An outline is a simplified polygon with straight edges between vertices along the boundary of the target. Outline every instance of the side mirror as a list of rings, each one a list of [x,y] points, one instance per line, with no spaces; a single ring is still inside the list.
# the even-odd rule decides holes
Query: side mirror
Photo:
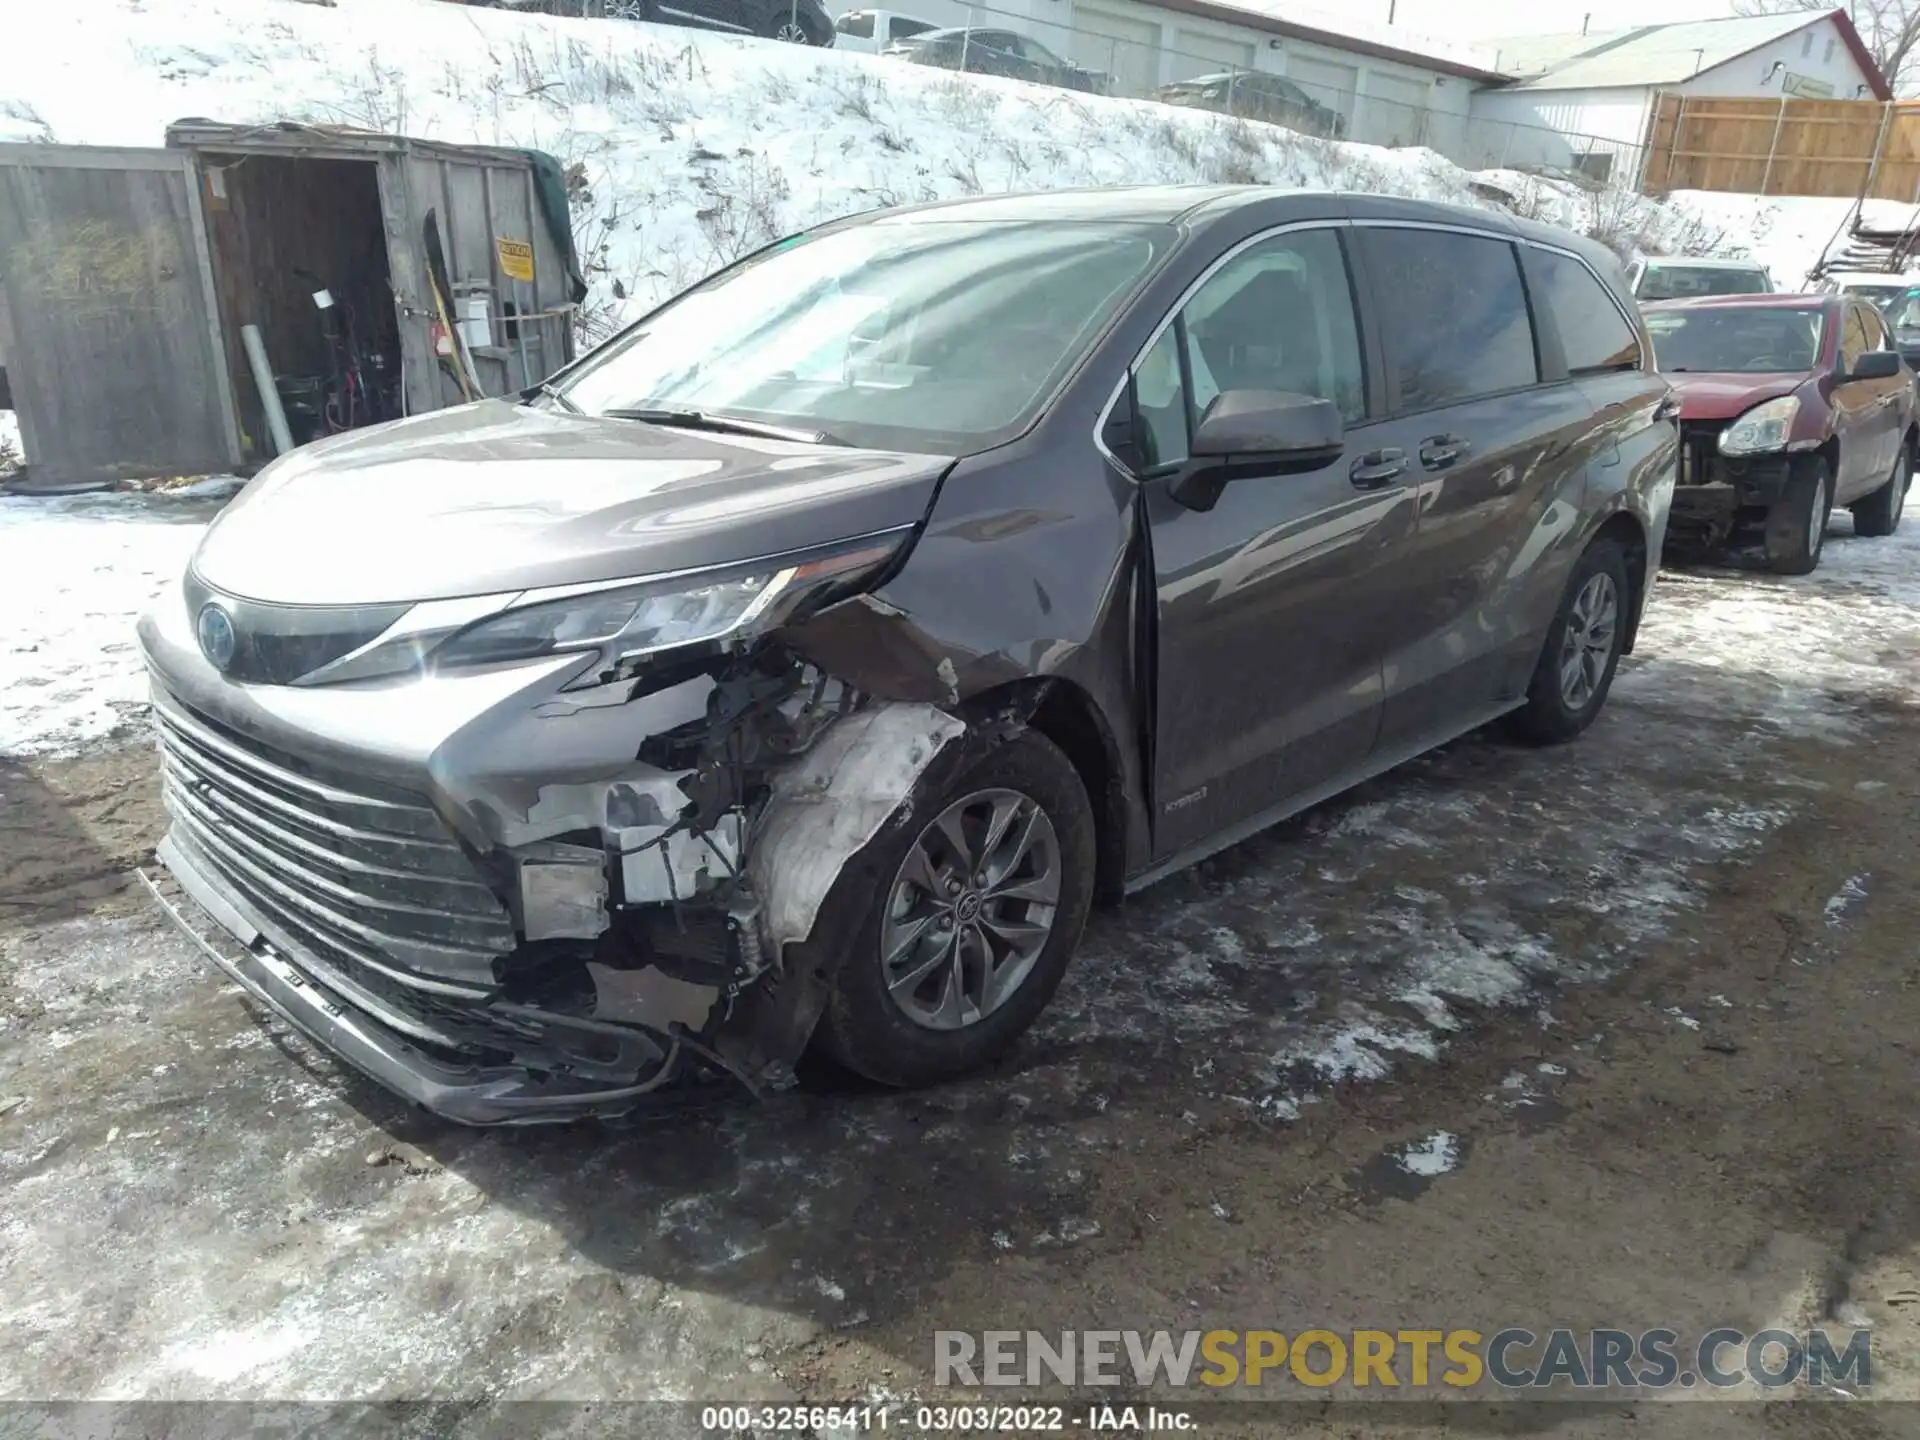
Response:
[[[1227,482],[1245,476],[1302,473],[1321,469],[1337,460],[1344,450],[1343,421],[1338,407],[1327,399],[1279,391],[1238,390],[1222,392],[1211,402],[1195,428],[1189,448],[1192,457],[1168,491],[1175,501],[1194,510],[1211,510]]]
[[[1863,353],[1851,373],[1845,376],[1845,380],[1858,381],[1883,380],[1899,377],[1902,369],[1902,358],[1897,350],[1871,350]]]

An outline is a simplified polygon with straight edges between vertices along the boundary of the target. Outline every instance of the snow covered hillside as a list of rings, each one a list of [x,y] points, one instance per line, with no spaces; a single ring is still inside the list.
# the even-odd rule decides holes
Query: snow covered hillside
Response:
[[[169,121],[195,115],[234,123],[286,119],[367,126],[446,140],[544,148],[581,169],[576,226],[595,281],[592,318],[602,327],[767,240],[828,218],[880,206],[974,193],[1093,184],[1216,181],[1347,188],[1476,203],[1468,174],[1431,152],[1338,144],[1279,129],[1145,102],[1104,99],[868,57],[659,26],[558,19],[421,0],[338,0],[337,9],[271,0],[68,0],[11,29],[0,52],[0,139],[157,146]],[[1721,248],[1725,237],[1672,208],[1502,176],[1534,215],[1660,252]]]

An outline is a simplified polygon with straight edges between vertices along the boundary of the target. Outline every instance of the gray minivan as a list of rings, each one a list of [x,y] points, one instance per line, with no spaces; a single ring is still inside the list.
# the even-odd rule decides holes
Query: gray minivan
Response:
[[[537,390],[319,442],[264,470],[207,531],[186,572],[142,621],[172,821],[154,890],[232,978],[348,1062],[433,1111],[478,1124],[622,1112],[693,1070],[778,1086],[809,1043],[884,1083],[938,1082],[1005,1052],[1056,990],[1095,900],[1113,900],[1461,733],[1498,719],[1526,741],[1567,740],[1593,721],[1637,626],[1667,524],[1677,445],[1672,406],[1616,261],[1592,242],[1488,210],[1265,188],[1149,188],[976,199],[852,218],[771,245],[668,302]]]

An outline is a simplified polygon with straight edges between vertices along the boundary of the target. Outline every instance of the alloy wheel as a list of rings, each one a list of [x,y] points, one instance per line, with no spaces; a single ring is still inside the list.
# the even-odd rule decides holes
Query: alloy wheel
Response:
[[[1591,701],[1604,676],[1614,648],[1619,616],[1619,597],[1612,575],[1597,572],[1588,578],[1569,608],[1559,658],[1561,700],[1570,711],[1579,712]]]
[[[773,38],[785,42],[806,45],[812,44],[811,39],[806,30],[802,25],[790,20],[780,24],[774,32]]]
[[[897,1007],[916,1024],[932,1030],[956,1031],[980,1022],[1006,1004],[1030,974],[1050,938],[1061,891],[1062,856],[1054,826],[1044,810],[1031,798],[1014,790],[992,788],[956,800],[924,828],[906,854],[890,886],[880,940],[883,983]]]
[[[605,0],[604,14],[607,18],[631,21],[644,21],[650,18],[648,0]]]

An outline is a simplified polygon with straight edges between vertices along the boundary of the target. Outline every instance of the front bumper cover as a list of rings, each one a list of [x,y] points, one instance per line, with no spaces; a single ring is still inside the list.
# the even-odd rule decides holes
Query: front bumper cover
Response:
[[[562,1122],[587,1116],[619,1114],[681,1075],[681,1046],[671,1041],[650,1076],[623,1088],[597,1085],[556,1074],[541,1076],[526,1066],[452,1063],[410,1039],[370,1010],[356,1007],[302,966],[296,949],[268,933],[247,901],[169,835],[156,854],[179,889],[171,894],[166,877],[139,872],[154,899],[203,955],[242,988],[315,1043],[390,1091],[445,1118],[469,1125],[517,1125]]]

